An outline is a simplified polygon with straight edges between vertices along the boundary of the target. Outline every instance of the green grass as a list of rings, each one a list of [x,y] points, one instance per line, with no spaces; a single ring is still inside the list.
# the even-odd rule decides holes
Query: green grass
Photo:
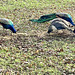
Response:
[[[64,1],[66,0],[59,1],[61,0],[56,1],[58,0],[40,0],[42,1],[38,0],[31,0],[33,1],[29,0],[24,0],[26,1],[22,0],[17,0],[19,1],[14,0],[10,1],[11,0],[6,1],[8,0],[3,0],[5,1],[0,1],[1,5],[0,3],[0,11],[2,9],[3,10],[7,10],[20,9],[25,7],[29,9],[31,9],[36,8],[34,9],[39,8],[50,7],[54,8],[58,7],[59,8],[70,7],[70,3],[72,7],[73,5],[74,7],[73,2],[74,4],[74,0],[68,0]]]
[[[49,35],[46,33],[50,23],[51,22],[38,24],[37,23],[33,23],[29,22],[29,19],[35,18],[39,18],[41,15],[48,14],[55,12],[63,12],[71,14],[72,17],[74,22],[75,22],[74,14],[75,2],[74,0],[62,0],[62,3],[61,0],[32,0],[32,3],[31,0],[7,0],[1,0],[0,3],[0,8],[1,12],[0,13],[0,17],[11,19],[14,23],[15,28],[18,29],[17,34],[15,34],[11,35],[10,30],[7,31],[7,35],[3,36],[3,33],[1,25],[0,28],[0,74],[10,75],[8,74],[15,75],[51,75],[60,75],[64,74],[68,75],[70,74],[74,74],[75,62],[75,35],[71,34],[73,33],[68,34],[68,32],[65,34],[56,34],[54,33]]]

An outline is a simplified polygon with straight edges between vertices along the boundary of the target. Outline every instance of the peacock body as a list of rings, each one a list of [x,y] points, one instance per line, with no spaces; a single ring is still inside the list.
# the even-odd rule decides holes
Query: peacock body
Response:
[[[16,33],[16,30],[15,29],[12,21],[8,19],[4,18],[0,18],[0,24],[4,27],[2,28],[9,29],[14,33]]]
[[[69,22],[73,25],[75,25],[72,20],[72,18],[70,14],[64,13],[56,13],[57,17],[61,18]]]
[[[60,18],[55,18],[57,19],[53,19],[48,29],[48,32],[46,33],[49,33],[53,31],[64,29],[66,29],[70,31],[75,33],[75,29],[73,32],[72,28],[69,27],[71,24],[65,20]]]

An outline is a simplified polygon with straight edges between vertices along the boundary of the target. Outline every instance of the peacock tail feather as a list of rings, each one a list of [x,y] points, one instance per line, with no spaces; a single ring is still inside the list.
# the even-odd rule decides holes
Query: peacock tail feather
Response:
[[[56,18],[56,14],[54,13],[52,14],[44,15],[42,16],[38,19],[30,19],[29,21],[40,23],[42,23],[52,20]]]

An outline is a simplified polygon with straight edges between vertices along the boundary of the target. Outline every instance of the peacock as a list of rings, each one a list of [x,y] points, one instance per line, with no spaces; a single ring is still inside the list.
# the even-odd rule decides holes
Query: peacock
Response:
[[[29,21],[40,23],[43,23],[54,19],[59,17],[60,18],[61,18],[69,22],[73,25],[75,25],[72,20],[72,18],[70,14],[66,13],[54,13],[50,14],[41,16],[39,19],[30,19]]]
[[[4,18],[0,18],[0,24],[4,27],[2,28],[9,29],[14,33],[16,33],[16,30],[15,29],[12,21],[8,19]]]
[[[46,33],[51,33],[53,31],[61,30],[62,29],[66,29],[70,31],[70,32],[74,32],[75,34],[75,28],[73,31],[72,28],[68,27],[73,25],[71,24],[65,20],[61,18],[55,18],[57,19],[53,19],[48,29],[48,32]]]

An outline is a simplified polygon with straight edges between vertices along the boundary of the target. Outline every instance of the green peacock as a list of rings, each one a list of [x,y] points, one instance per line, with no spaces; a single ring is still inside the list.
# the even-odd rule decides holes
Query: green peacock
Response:
[[[59,17],[60,18],[61,18],[69,22],[73,25],[75,25],[72,20],[72,18],[70,14],[64,13],[54,13],[50,14],[41,16],[39,19],[30,19],[29,21],[40,23],[43,23],[54,19]]]

